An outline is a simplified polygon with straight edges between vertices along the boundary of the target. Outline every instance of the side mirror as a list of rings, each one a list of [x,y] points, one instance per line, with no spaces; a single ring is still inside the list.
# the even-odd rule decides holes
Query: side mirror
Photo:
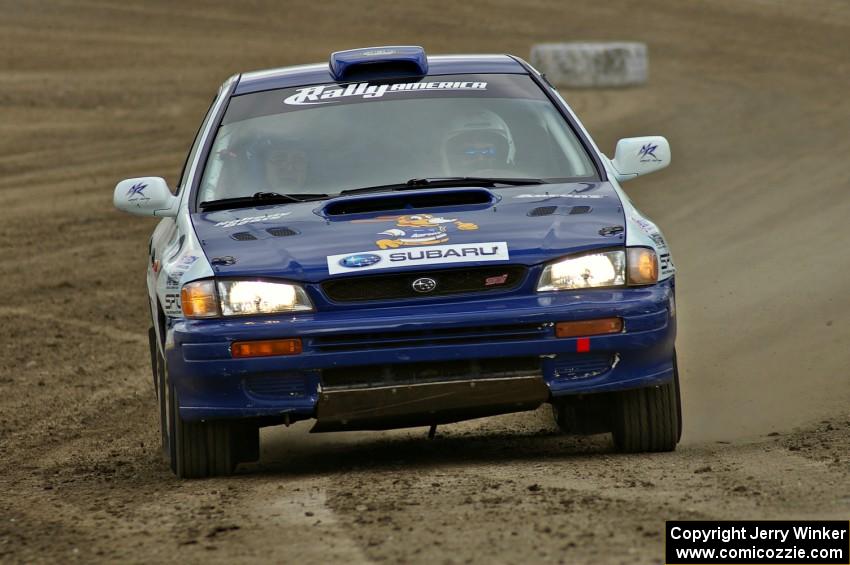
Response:
[[[614,169],[617,180],[623,182],[667,167],[671,160],[670,146],[666,138],[659,136],[644,136],[646,137],[625,138],[618,141],[614,158],[611,163]]]
[[[116,185],[113,198],[114,206],[118,209],[131,214],[145,216],[156,216],[161,217],[177,215],[178,199],[172,194],[163,178],[155,177],[143,177],[123,180]]]

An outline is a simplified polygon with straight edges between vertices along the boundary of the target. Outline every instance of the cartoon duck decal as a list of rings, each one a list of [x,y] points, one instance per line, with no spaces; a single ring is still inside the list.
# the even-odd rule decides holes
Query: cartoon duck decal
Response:
[[[365,222],[377,222],[392,221],[396,222],[396,227],[380,232],[378,236],[386,236],[376,241],[376,245],[381,249],[389,249],[407,246],[434,245],[444,243],[449,240],[448,225],[452,225],[461,230],[478,230],[478,225],[457,219],[438,217],[428,214],[409,215],[381,217],[369,220],[361,220]]]

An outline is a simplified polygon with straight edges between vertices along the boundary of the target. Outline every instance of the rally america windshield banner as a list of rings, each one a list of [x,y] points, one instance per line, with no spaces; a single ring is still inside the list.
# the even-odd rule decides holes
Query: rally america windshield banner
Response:
[[[293,94],[284,99],[284,104],[291,105],[310,105],[331,103],[341,98],[356,97],[365,99],[374,98],[380,98],[388,94],[402,94],[417,91],[446,91],[487,90],[487,82],[443,81],[445,82],[416,82],[385,84],[370,84],[365,82],[352,84],[343,87],[336,85],[320,85],[300,88]]]
[[[236,96],[231,101],[223,121],[223,125],[261,116],[342,105],[370,103],[398,100],[448,98],[515,98],[539,100],[546,100],[545,95],[526,75],[484,74],[472,75],[429,76],[418,80],[407,78],[394,81],[367,81],[352,83],[332,83],[274,90]]]

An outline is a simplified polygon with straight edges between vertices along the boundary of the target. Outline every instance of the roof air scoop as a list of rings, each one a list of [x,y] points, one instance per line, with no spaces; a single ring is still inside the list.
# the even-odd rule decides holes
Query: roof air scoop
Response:
[[[349,81],[388,78],[414,77],[424,76],[428,70],[428,64],[427,57],[423,48],[418,46],[385,46],[355,49],[335,52],[331,54],[329,62],[331,73],[337,81]]]

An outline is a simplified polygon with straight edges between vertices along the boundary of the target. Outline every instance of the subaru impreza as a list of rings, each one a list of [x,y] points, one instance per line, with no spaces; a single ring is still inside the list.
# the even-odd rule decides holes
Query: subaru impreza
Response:
[[[681,414],[676,357],[675,267],[660,229],[632,204],[620,184],[669,165],[669,143],[660,136],[621,139],[611,159],[601,152],[559,92],[525,61],[510,55],[428,56],[420,47],[390,46],[335,52],[326,63],[237,74],[222,84],[200,127],[174,190],[160,177],[131,178],[116,184],[113,203],[124,212],[161,218],[150,239],[147,278],[151,364],[158,400],[164,456],[179,477],[222,475],[259,458],[259,428],[314,419],[313,431],[372,430],[437,425],[552,405],[556,424],[566,433],[611,433],[617,449],[628,452],[673,450],[680,438]]]

